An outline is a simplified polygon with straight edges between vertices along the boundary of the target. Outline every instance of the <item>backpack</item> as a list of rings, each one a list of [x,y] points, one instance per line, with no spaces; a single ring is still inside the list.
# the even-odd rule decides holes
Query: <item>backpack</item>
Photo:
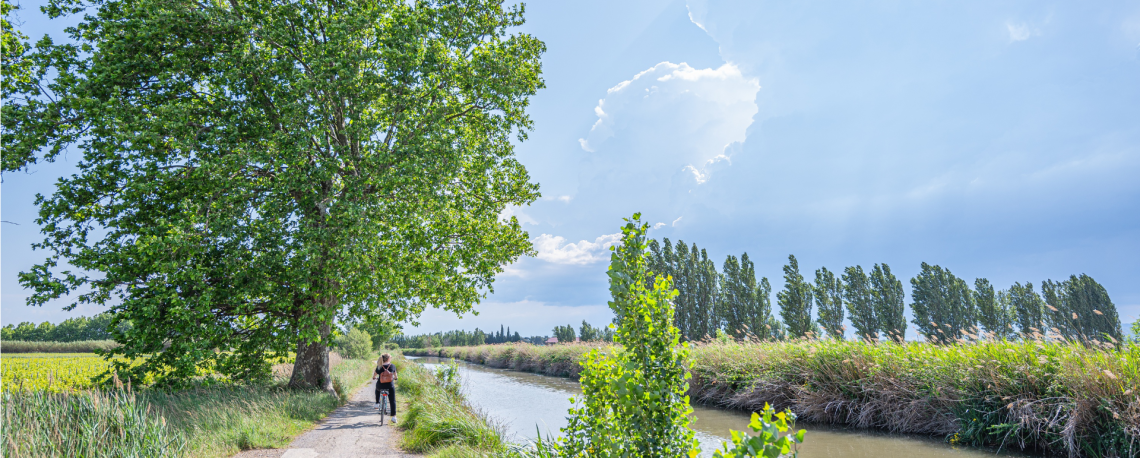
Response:
[[[393,380],[393,373],[389,371],[390,364],[386,364],[381,366],[381,370],[382,370],[379,374],[379,383],[391,383]]]

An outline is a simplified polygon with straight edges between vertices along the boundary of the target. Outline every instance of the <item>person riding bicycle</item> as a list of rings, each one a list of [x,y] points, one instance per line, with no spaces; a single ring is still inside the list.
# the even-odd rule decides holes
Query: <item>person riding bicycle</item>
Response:
[[[387,391],[392,423],[395,424],[397,420],[396,413],[395,382],[398,378],[397,373],[397,368],[390,362],[391,356],[386,353],[381,355],[377,361],[377,365],[372,378],[377,381],[375,388],[376,408],[380,409],[381,391]]]

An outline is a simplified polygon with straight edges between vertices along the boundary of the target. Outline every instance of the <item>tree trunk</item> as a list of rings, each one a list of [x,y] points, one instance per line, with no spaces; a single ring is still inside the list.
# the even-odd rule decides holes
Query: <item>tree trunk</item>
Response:
[[[327,344],[327,339],[331,332],[331,326],[323,323],[320,327],[321,340],[314,342],[299,341],[293,372],[289,384],[290,388],[318,388],[335,394],[330,375],[329,366],[329,350]]]

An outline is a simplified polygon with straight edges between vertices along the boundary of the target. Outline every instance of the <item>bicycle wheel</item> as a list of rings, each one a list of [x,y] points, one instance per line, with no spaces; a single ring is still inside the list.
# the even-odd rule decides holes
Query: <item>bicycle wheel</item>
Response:
[[[381,394],[380,419],[380,424],[383,425],[385,424],[385,420],[389,413],[389,406],[388,395],[386,391]]]

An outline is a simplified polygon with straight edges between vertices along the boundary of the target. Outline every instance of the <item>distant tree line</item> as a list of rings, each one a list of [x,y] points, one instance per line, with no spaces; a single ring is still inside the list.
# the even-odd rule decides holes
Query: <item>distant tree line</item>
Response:
[[[517,332],[511,333],[510,328],[501,326],[500,331],[487,333],[477,328],[473,331],[458,330],[417,335],[398,335],[391,337],[389,341],[397,344],[402,348],[430,348],[444,346],[474,346],[478,345],[530,341],[536,344],[541,344],[547,337],[537,336],[526,339]]]
[[[84,316],[67,319],[57,325],[46,321],[37,325],[31,322],[24,322],[14,325],[9,324],[0,329],[0,340],[9,341],[32,341],[71,342],[93,340],[111,340],[113,336],[110,328],[112,316],[108,313],[102,313],[89,318]],[[128,322],[124,327],[130,327]]]
[[[600,328],[590,325],[587,321],[583,320],[577,333],[572,325],[557,326],[553,329],[553,333],[560,343],[573,342],[577,339],[584,342],[596,341],[613,342],[613,330],[606,326]]]
[[[771,340],[809,336],[844,339],[848,319],[858,339],[903,341],[908,324],[905,317],[906,295],[902,283],[885,263],[873,265],[869,272],[857,264],[836,272],[820,267],[810,282],[801,274],[797,259],[791,255],[783,269],[784,288],[776,294],[780,320],[772,315],[770,280],[756,276],[754,265],[746,253],[725,258],[720,271],[704,250],[679,240],[675,245],[667,238],[650,241],[650,271],[671,277],[679,294],[674,302],[676,323],[684,340],[701,340],[715,337],[719,331],[736,338]],[[1067,280],[1042,282],[1040,296],[1031,283],[1017,283],[1000,292],[985,278],[976,279],[973,286],[940,266],[922,263],[920,273],[910,280],[912,323],[927,342],[944,343],[984,338],[1039,338],[1050,336],[1082,341],[1122,341],[1121,321],[1104,287],[1087,275],[1073,275]]]

